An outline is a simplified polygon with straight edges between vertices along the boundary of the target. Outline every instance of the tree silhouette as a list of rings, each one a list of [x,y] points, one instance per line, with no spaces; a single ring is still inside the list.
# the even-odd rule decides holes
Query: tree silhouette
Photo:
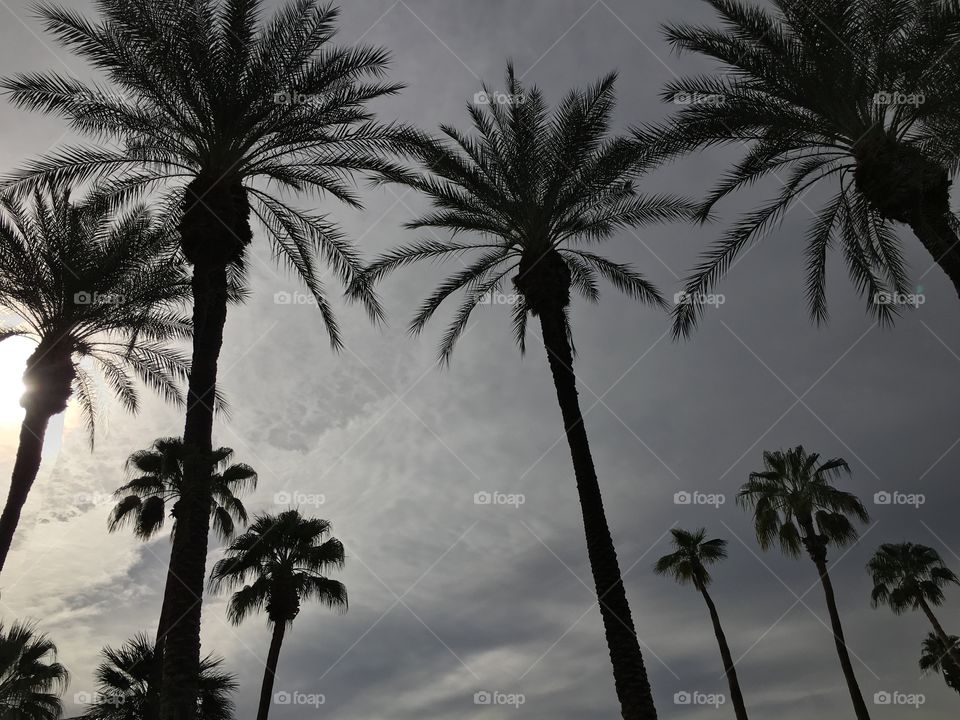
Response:
[[[312,599],[341,612],[346,612],[348,605],[347,592],[343,583],[327,578],[323,573],[332,568],[341,569],[345,563],[343,545],[335,538],[327,538],[331,524],[326,520],[302,517],[297,510],[289,510],[276,515],[261,515],[256,518],[246,533],[238,537],[226,551],[226,556],[215,565],[211,575],[211,585],[214,590],[241,588],[231,596],[227,617],[237,626],[249,615],[265,609],[273,631],[263,679],[257,720],[267,720],[272,698],[277,666],[286,628],[291,625],[299,612],[302,601]]]
[[[707,605],[719,646],[724,667],[724,672],[729,684],[736,720],[744,720],[748,718],[733,659],[722,627],[717,609],[707,589],[712,580],[707,566],[727,558],[726,540],[720,539],[706,540],[706,530],[702,528],[694,532],[678,529],[671,529],[675,551],[659,558],[654,567],[656,573],[660,575],[671,575],[679,584],[692,584],[702,595]]]
[[[356,172],[401,171],[384,156],[403,147],[409,129],[375,122],[367,103],[396,93],[400,86],[383,80],[390,55],[377,47],[334,47],[338,10],[317,0],[287,0],[268,23],[259,22],[265,5],[261,0],[95,0],[98,18],[91,21],[69,7],[43,6],[39,12],[49,33],[109,79],[108,86],[92,85],[52,72],[21,74],[2,82],[16,106],[65,116],[72,128],[97,140],[112,139],[116,147],[81,145],[55,150],[13,175],[8,186],[14,191],[46,177],[101,180],[101,192],[115,199],[146,191],[160,192],[159,202],[180,217],[181,250],[193,267],[194,339],[184,437],[187,449],[182,515],[172,551],[174,584],[167,589],[173,619],[164,654],[163,717],[167,720],[193,720],[200,653],[200,622],[208,539],[207,500],[202,494],[212,446],[213,401],[227,309],[229,273],[242,271],[246,247],[252,241],[251,212],[264,227],[277,256],[292,268],[314,295],[334,348],[341,345],[341,335],[318,266],[324,263],[374,318],[382,314],[376,298],[363,281],[362,264],[353,246],[327,217],[296,208],[274,191],[309,192],[361,207],[351,179]]]
[[[32,626],[19,622],[12,623],[8,628],[0,621],[0,717],[16,720],[58,720],[62,712],[60,696],[67,684],[69,675],[65,667],[56,661],[57,648],[44,634],[37,634]]]
[[[949,169],[956,165],[958,155],[936,138],[949,132],[932,132],[942,119],[956,116],[955,80],[958,62],[950,56],[960,17],[960,4],[908,0],[775,2],[772,10],[733,0],[707,0],[723,21],[722,27],[673,24],[665,29],[671,47],[705,56],[722,66],[712,73],[680,78],[668,84],[663,99],[684,104],[665,125],[639,129],[638,136],[661,160],[724,144],[745,147],[743,157],[718,181],[698,213],[705,220],[716,203],[733,193],[764,179],[775,180],[776,198],[739,219],[703,256],[687,280],[687,293],[706,293],[716,284],[740,252],[782,220],[787,210],[806,197],[812,186],[832,183],[835,193],[817,213],[807,232],[806,295],[813,317],[820,322],[828,317],[825,287],[827,251],[838,245],[857,291],[868,296],[868,308],[883,321],[892,320],[898,308],[887,294],[909,292],[901,245],[892,224],[905,223],[960,292],[960,248],[949,203]],[[689,334],[702,308],[694,303],[675,308],[675,333]]]
[[[897,616],[909,610],[922,610],[931,624],[936,635],[944,647],[949,649],[953,663],[960,668],[960,651],[952,643],[932,610],[931,606],[940,607],[945,599],[943,589],[949,583],[960,584],[960,580],[955,573],[946,566],[937,551],[929,547],[908,542],[881,545],[868,564],[868,569],[875,584],[870,598],[874,608],[885,603]]]
[[[175,309],[190,292],[183,270],[173,261],[170,229],[141,206],[118,214],[101,202],[72,203],[69,189],[50,187],[33,192],[30,203],[9,199],[0,200],[0,307],[19,319],[20,325],[0,328],[0,340],[20,335],[36,342],[36,348],[27,361],[23,378],[26,390],[20,402],[25,410],[8,497],[0,521],[0,570],[5,563],[21,513],[40,466],[44,438],[49,419],[65,410],[72,396],[81,404],[92,441],[96,416],[94,381],[80,361],[89,360],[127,411],[135,412],[138,408],[137,377],[168,400],[183,403],[177,383],[187,377],[188,363],[183,355],[167,346],[165,342],[189,336],[190,320]]]
[[[923,673],[936,672],[941,673],[947,685],[960,694],[960,667],[951,660],[951,653],[960,647],[960,638],[952,635],[948,637],[947,644],[934,633],[929,633],[922,644],[922,653],[918,664]]]
[[[748,482],[741,487],[737,497],[738,504],[753,510],[756,536],[762,549],[767,550],[777,543],[788,556],[799,557],[804,549],[816,566],[825,595],[837,651],[858,720],[869,720],[869,714],[852,667],[827,566],[827,550],[829,546],[842,547],[856,540],[858,533],[850,518],[869,523],[868,513],[857,497],[833,486],[831,481],[851,472],[845,460],[837,458],[821,462],[819,454],[806,452],[801,445],[785,451],[763,452],[764,471],[750,473]]]

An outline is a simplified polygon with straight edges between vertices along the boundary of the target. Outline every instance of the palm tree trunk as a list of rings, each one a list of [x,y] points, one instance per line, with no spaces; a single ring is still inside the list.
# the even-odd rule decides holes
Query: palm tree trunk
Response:
[[[28,408],[22,421],[18,449],[7,499],[0,520],[0,571],[3,568],[19,521],[22,509],[38,473],[41,462],[43,445],[46,429],[51,415],[41,410]]]
[[[745,706],[731,653],[721,625],[717,610],[705,586],[701,591],[709,610],[715,633],[718,642],[726,676],[729,684],[732,702],[737,720],[749,720]]]
[[[952,645],[951,641],[926,601],[921,598],[920,603],[922,609],[928,618],[937,636],[948,650],[949,657],[957,667],[960,668],[960,650]]]
[[[261,691],[257,720],[267,720],[272,700],[275,676],[282,644],[285,632],[285,622],[274,622],[273,632],[265,668]]]
[[[946,214],[934,211],[921,213],[910,225],[911,229],[953,284],[956,292],[960,297],[960,241],[949,222]]]
[[[170,564],[171,581],[165,591],[164,606],[170,620],[165,639],[161,709],[162,720],[196,720],[200,654],[201,607],[209,533],[209,499],[204,492],[209,478],[212,443],[213,410],[218,363],[227,311],[227,278],[225,265],[195,263],[193,276],[194,316],[193,350],[184,436],[184,486],[179,505],[178,527],[174,538]]]
[[[636,635],[616,553],[605,514],[601,495],[578,400],[571,348],[568,340],[566,318],[560,307],[540,311],[539,319],[572,457],[584,524],[588,553],[613,669],[615,684],[624,720],[654,720],[657,716],[645,667]]]
[[[841,666],[858,720],[869,720],[869,714],[856,678],[845,641],[834,592],[826,564],[825,558],[814,557],[813,559],[817,568],[825,595],[838,654]]]
[[[171,569],[171,565],[168,561],[168,571],[164,588],[164,595],[161,607],[154,647],[154,659],[147,685],[143,720],[157,720],[160,716],[160,692],[163,676],[163,661],[166,635],[168,627],[167,594],[172,585],[174,576]]]

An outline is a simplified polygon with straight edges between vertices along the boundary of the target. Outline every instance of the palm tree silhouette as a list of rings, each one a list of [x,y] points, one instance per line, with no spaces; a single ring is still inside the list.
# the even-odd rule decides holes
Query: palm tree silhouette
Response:
[[[739,253],[781,221],[789,208],[802,201],[812,187],[832,182],[836,194],[821,208],[807,231],[806,294],[812,315],[819,322],[828,317],[825,289],[827,250],[839,244],[852,281],[882,322],[894,319],[897,308],[887,293],[909,292],[901,245],[891,224],[906,223],[960,293],[960,249],[949,204],[949,171],[958,156],[938,142],[932,125],[956,114],[956,61],[947,61],[960,11],[955,3],[932,3],[922,0],[840,3],[830,0],[776,4],[775,11],[733,0],[721,3],[708,0],[722,18],[723,27],[672,24],[664,32],[674,49],[696,53],[720,64],[722,69],[709,74],[679,78],[664,88],[663,99],[686,104],[664,125],[639,129],[637,137],[662,159],[724,144],[745,146],[743,157],[718,182],[699,210],[705,220],[716,203],[730,194],[764,179],[776,179],[777,197],[735,223],[717,243],[706,251],[686,282],[687,293],[707,293],[730,267]],[[689,334],[703,307],[686,303],[675,308],[675,334]]]
[[[223,559],[216,563],[211,574],[211,586],[215,591],[241,588],[232,595],[228,609],[228,619],[237,626],[248,616],[265,608],[273,631],[263,679],[257,720],[267,720],[272,698],[277,666],[286,628],[291,625],[299,612],[302,600],[312,599],[340,612],[346,612],[348,607],[347,591],[342,583],[328,578],[323,573],[332,568],[342,568],[344,564],[344,550],[340,541],[334,537],[327,538],[331,527],[327,520],[303,517],[297,510],[288,510],[276,515],[261,515],[255,518],[248,531],[234,540]]]
[[[69,675],[65,667],[56,661],[57,648],[44,634],[37,634],[31,625],[19,622],[12,623],[8,628],[0,621],[0,717],[18,720],[58,720],[62,712],[62,704],[60,697],[67,684]]]
[[[838,656],[858,720],[869,720],[869,715],[851,663],[827,566],[827,548],[831,546],[842,547],[856,540],[858,533],[850,517],[867,524],[869,516],[861,501],[854,495],[834,487],[831,481],[851,472],[845,460],[836,458],[821,462],[819,454],[806,452],[801,445],[788,450],[763,452],[764,471],[751,473],[747,482],[741,488],[736,499],[739,505],[753,510],[756,536],[762,549],[767,550],[777,543],[786,556],[799,557],[804,549],[814,562],[825,594]]]
[[[132,453],[126,463],[127,471],[135,476],[115,492],[118,501],[108,520],[108,530],[113,532],[129,524],[138,538],[148,540],[161,530],[168,512],[173,520],[172,538],[176,533],[179,504],[183,494],[185,451],[182,438],[160,438],[148,449]],[[225,542],[233,537],[236,523],[246,524],[248,515],[237,493],[257,488],[257,473],[247,464],[229,464],[234,454],[231,448],[220,448],[213,451],[209,489],[206,494],[210,502],[209,518],[215,532]],[[154,675],[149,682],[146,707],[156,711],[162,679],[162,662],[169,618],[165,597],[158,624],[156,647],[150,650],[158,658],[151,666]],[[174,582],[168,565],[167,585]]]
[[[945,599],[943,589],[949,583],[960,584],[960,580],[955,573],[946,566],[937,551],[927,546],[906,542],[894,544],[888,543],[881,545],[869,562],[868,568],[874,583],[870,601],[875,608],[884,603],[897,615],[907,611],[919,609],[924,612],[941,644],[950,651],[953,663],[960,668],[960,652],[952,643],[932,610],[931,606],[940,607]]]
[[[590,89],[570,91],[550,118],[541,90],[520,85],[510,64],[507,70],[507,102],[485,87],[486,96],[496,95],[498,101],[468,108],[477,137],[446,126],[441,129],[453,145],[433,140],[421,142],[418,154],[430,176],[396,178],[430,198],[436,211],[408,223],[407,228],[448,231],[451,239],[431,238],[400,247],[375,260],[369,271],[372,281],[397,268],[417,261],[454,259],[476,252],[460,271],[447,278],[422,304],[409,328],[418,334],[446,299],[462,289],[465,295],[442,341],[440,357],[447,362],[474,309],[500,290],[510,273],[519,296],[513,310],[514,335],[523,352],[528,314],[538,318],[572,456],[585,527],[588,552],[611,657],[618,696],[624,718],[651,720],[656,714],[603,504],[577,394],[568,312],[572,288],[593,302],[598,299],[598,277],[604,278],[631,297],[660,308],[666,305],[657,289],[628,265],[616,263],[581,246],[606,240],[622,229],[684,216],[692,207],[674,196],[639,196],[633,182],[644,168],[641,150],[633,141],[607,135],[615,102],[615,74],[608,75]]]
[[[155,667],[159,662],[154,645],[146,635],[138,634],[117,649],[106,646],[101,651],[102,660],[95,672],[98,691],[78,720],[142,720],[151,701],[149,687]],[[221,670],[222,659],[207,655],[201,662],[197,720],[233,720],[234,706],[231,695],[238,687],[234,675]]]
[[[960,667],[951,660],[951,653],[960,647],[960,637],[950,635],[947,639],[947,644],[934,633],[929,633],[922,644],[922,652],[919,662],[919,667],[923,673],[936,672],[941,673],[947,685],[960,694]]]
[[[660,575],[671,575],[680,584],[692,584],[702,595],[708,607],[724,666],[724,672],[729,684],[732,702],[737,720],[744,720],[748,718],[733,659],[722,628],[718,612],[707,588],[712,580],[707,566],[727,558],[726,539],[716,539],[706,540],[706,530],[702,528],[694,532],[678,529],[671,529],[675,551],[659,558],[654,567],[655,572]]]
[[[0,202],[0,307],[19,319],[20,325],[0,328],[0,340],[21,335],[36,342],[36,348],[27,361],[23,378],[26,390],[20,402],[25,410],[9,492],[0,520],[0,570],[5,563],[24,505],[40,467],[44,437],[49,420],[65,410],[70,399],[75,397],[84,413],[92,445],[96,414],[93,378],[79,363],[87,359],[102,375],[109,389],[131,413],[138,411],[136,377],[171,401],[182,403],[182,394],[176,384],[187,376],[188,362],[182,354],[168,347],[165,342],[189,336],[190,320],[175,309],[190,293],[185,274],[173,260],[170,229],[141,206],[116,215],[104,202],[72,203],[69,189],[50,187],[33,193],[31,205],[8,198]]]
[[[276,189],[331,197],[355,208],[362,205],[350,178],[358,172],[401,171],[384,156],[405,146],[406,127],[376,123],[367,104],[396,93],[401,86],[384,81],[389,53],[373,46],[334,47],[338,10],[317,0],[284,1],[269,23],[261,24],[262,0],[96,0],[100,18],[91,21],[68,7],[44,6],[38,10],[49,34],[106,76],[110,86],[93,86],[53,72],[22,74],[1,83],[17,106],[65,116],[72,128],[100,140],[112,139],[117,147],[75,146],[53,151],[12,176],[9,187],[15,191],[47,176],[103,180],[100,192],[114,197],[164,189],[158,203],[182,214],[179,224],[182,251],[193,267],[194,339],[184,436],[187,449],[181,528],[173,541],[172,564],[177,582],[167,589],[174,619],[164,654],[164,720],[193,720],[200,652],[201,611],[208,537],[207,500],[201,493],[212,447],[213,400],[226,317],[229,273],[242,273],[246,247],[252,241],[251,212],[264,227],[277,256],[297,273],[314,296],[334,348],[341,346],[341,335],[318,266],[324,264],[374,318],[382,315],[377,299],[363,281],[361,261],[351,243],[327,217],[296,208],[278,194]]]

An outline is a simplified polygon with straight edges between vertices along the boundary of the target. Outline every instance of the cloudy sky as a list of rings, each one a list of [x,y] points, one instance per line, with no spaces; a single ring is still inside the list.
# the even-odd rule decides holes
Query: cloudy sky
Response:
[[[260,471],[260,487],[246,502],[255,511],[276,511],[290,504],[330,520],[347,549],[348,615],[305,606],[284,645],[276,687],[294,701],[271,710],[275,720],[455,717],[580,719],[617,716],[615,693],[587,561],[571,465],[543,349],[532,344],[526,358],[511,344],[508,309],[493,306],[476,316],[449,370],[433,364],[442,321],[414,340],[403,329],[416,303],[439,280],[441,269],[426,265],[390,279],[382,289],[393,322],[373,329],[356,309],[343,309],[347,349],[331,354],[316,309],[302,302],[295,280],[276,268],[260,235],[251,254],[252,299],[229,317],[220,375],[235,412],[216,428],[216,440]],[[761,552],[732,496],[767,449],[802,445],[849,461],[854,475],[844,484],[868,503],[873,517],[857,546],[830,554],[834,582],[857,675],[869,703],[878,691],[924,695],[922,708],[872,706],[873,718],[956,718],[957,696],[937,677],[921,678],[916,662],[927,625],[922,616],[871,609],[865,563],[880,542],[909,540],[931,545],[960,571],[957,469],[960,462],[960,306],[945,279],[907,231],[901,234],[924,304],[889,330],[873,324],[835,257],[829,277],[832,322],[819,330],[810,323],[803,304],[802,234],[819,199],[815,191],[789,213],[785,224],[748,252],[721,285],[725,299],[688,342],[672,341],[667,317],[606,291],[599,306],[575,305],[572,318],[583,407],[628,593],[661,717],[682,720],[733,717],[732,706],[675,705],[677,692],[727,693],[716,643],[701,597],[651,573],[671,527],[703,527],[729,542],[729,560],[715,571],[714,591],[749,709],[759,718],[852,717],[813,564]],[[695,0],[356,0],[345,4],[340,41],[386,45],[394,54],[392,78],[408,85],[405,93],[377,106],[383,118],[399,118],[432,129],[442,122],[465,126],[465,106],[484,81],[499,88],[507,58],[551,99],[618,69],[619,127],[664,116],[656,91],[676,74],[709,67],[669,52],[658,31],[665,21],[710,19],[709,7]],[[72,675],[66,716],[79,710],[74,697],[90,692],[99,648],[155,629],[170,541],[139,542],[127,533],[107,535],[108,494],[121,482],[125,455],[182,428],[181,414],[150,397],[136,419],[109,403],[93,455],[73,409],[51,428],[45,460],[4,573],[0,611],[5,621],[31,617],[55,640]],[[605,248],[610,257],[636,265],[671,297],[701,248],[732,217],[777,188],[766,184],[723,205],[713,227],[662,226],[622,233]],[[240,681],[238,719],[253,718],[269,636],[263,617],[233,628],[225,620],[225,598],[211,596],[204,606],[203,649],[223,656]],[[364,213],[324,205],[369,256],[415,236],[400,226],[425,206],[415,195],[392,188],[368,192]],[[43,35],[25,0],[0,0],[0,67],[4,73],[40,69],[87,71]],[[0,105],[0,167],[9,168],[67,138],[60,122]],[[0,477],[9,477],[16,445],[18,382],[27,346],[0,347]],[[718,151],[665,168],[647,181],[652,190],[701,193],[732,156]],[[924,494],[920,507],[873,504],[880,491]],[[523,695],[518,707],[475,705],[478,690]],[[960,634],[959,587],[939,613],[946,630]],[[522,494],[520,506],[475,505],[476,492]],[[723,494],[721,505],[677,505],[676,492]]]

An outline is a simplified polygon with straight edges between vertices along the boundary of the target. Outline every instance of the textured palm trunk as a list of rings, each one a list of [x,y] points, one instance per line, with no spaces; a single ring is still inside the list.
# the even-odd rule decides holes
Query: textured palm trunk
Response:
[[[623,584],[616,552],[606,518],[601,495],[579,404],[571,349],[567,335],[566,319],[561,306],[540,311],[539,318],[572,458],[583,518],[588,553],[613,669],[616,690],[621,706],[622,717],[626,720],[654,720],[657,716],[648,679]]]
[[[263,679],[258,711],[257,720],[267,720],[273,697],[273,690],[276,672],[282,644],[285,632],[285,622],[274,622],[274,626]]]
[[[719,646],[725,673],[728,682],[731,695],[731,700],[737,720],[748,720],[747,714],[734,663],[720,620],[717,610],[706,588],[701,588],[701,592],[707,605]]]
[[[2,570],[9,552],[22,510],[40,468],[43,443],[46,430],[51,415],[42,409],[27,409],[21,425],[19,444],[7,499],[0,520],[0,570]]]
[[[937,636],[948,650],[948,655],[950,659],[956,667],[960,668],[960,650],[952,645],[949,637],[939,622],[926,601],[921,598],[920,603],[922,609],[926,615],[934,630]]]
[[[837,651],[842,669],[854,707],[857,720],[869,720],[869,714],[853,669],[844,637],[834,592],[828,571],[825,558],[813,557],[814,562],[817,568],[826,599]]]
[[[194,318],[193,350],[184,436],[184,488],[178,507],[180,514],[171,554],[169,580],[164,599],[164,610],[169,620],[164,644],[161,713],[163,720],[196,720],[200,658],[201,609],[209,531],[209,500],[204,491],[209,478],[212,443],[213,410],[218,363],[227,311],[227,281],[225,265],[207,266],[195,263],[193,276]]]
[[[143,720],[158,720],[160,716],[160,692],[163,676],[163,661],[166,635],[168,627],[167,594],[172,584],[173,576],[170,562],[168,562],[168,571],[164,588],[164,593],[154,647],[154,659],[147,685]]]
[[[954,287],[956,293],[960,298],[960,241],[950,224],[946,215],[941,212],[929,210],[910,222],[910,226],[916,236],[928,251],[934,260],[947,275]]]

